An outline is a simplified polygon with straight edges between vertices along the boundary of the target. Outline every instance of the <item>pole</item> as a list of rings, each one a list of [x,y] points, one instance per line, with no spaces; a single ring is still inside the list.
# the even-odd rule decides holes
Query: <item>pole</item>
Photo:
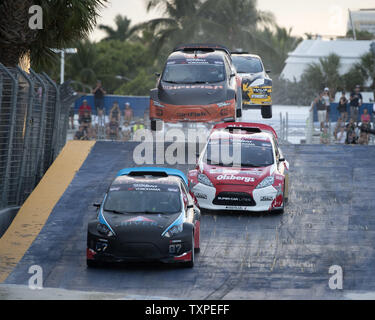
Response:
[[[350,9],[348,9],[349,13],[349,17],[353,33],[353,36],[354,40],[357,40],[355,27],[353,23],[352,17]]]
[[[64,82],[65,65],[65,51],[63,48],[61,51],[61,62],[60,79],[60,84],[63,84]]]

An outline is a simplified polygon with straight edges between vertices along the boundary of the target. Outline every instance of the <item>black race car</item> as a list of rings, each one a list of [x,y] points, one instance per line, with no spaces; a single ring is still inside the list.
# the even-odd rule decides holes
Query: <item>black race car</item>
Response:
[[[121,170],[110,186],[101,204],[95,204],[98,208],[98,214],[96,219],[88,223],[87,250],[87,266],[92,267],[104,262],[159,261],[169,263],[182,263],[189,267],[193,267],[195,251],[199,250],[200,226],[200,211],[195,205],[194,200],[188,191],[186,176],[180,170],[155,167],[156,168],[130,168]]]
[[[229,50],[223,46],[202,44],[192,44],[188,45],[182,45],[174,49],[168,58],[163,71],[158,80],[155,88],[150,91],[150,117],[152,130],[161,130],[163,122],[171,123],[184,122],[209,122],[216,123],[224,121],[234,121],[242,115],[241,81],[236,73]]]

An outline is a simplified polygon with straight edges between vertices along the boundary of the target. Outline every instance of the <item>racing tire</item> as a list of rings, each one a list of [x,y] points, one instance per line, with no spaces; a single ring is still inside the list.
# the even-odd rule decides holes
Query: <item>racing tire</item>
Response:
[[[187,262],[184,263],[184,267],[188,268],[192,268],[194,267],[195,255],[194,242],[195,244],[194,239],[194,233],[192,233],[191,246],[191,260]]]
[[[94,260],[88,260],[87,258],[86,263],[88,268],[97,268],[102,266],[102,263]]]
[[[273,118],[272,117],[272,105],[268,106],[262,106],[261,108],[261,112],[262,118],[267,119]]]
[[[236,112],[236,118],[241,118],[242,116],[242,109],[237,109]]]

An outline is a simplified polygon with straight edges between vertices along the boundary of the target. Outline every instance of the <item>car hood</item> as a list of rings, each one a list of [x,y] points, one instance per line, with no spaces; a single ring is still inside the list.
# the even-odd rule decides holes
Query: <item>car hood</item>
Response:
[[[203,172],[211,181],[215,185],[238,185],[255,186],[261,182],[264,178],[270,175],[271,170],[272,166],[262,167],[255,167],[257,168],[247,167],[238,168],[230,167],[225,167],[203,164]]]
[[[242,73],[238,74],[240,77],[242,81],[242,83],[247,83],[249,85],[255,81],[255,80],[265,78],[264,73],[262,72],[258,73]]]
[[[228,100],[227,85],[225,81],[217,83],[211,84],[179,84],[169,83],[161,81],[158,87],[158,98],[161,103],[169,104],[174,105],[205,105],[219,103]]]
[[[179,217],[181,213],[167,214],[148,214],[144,213],[134,214],[117,214],[109,212],[104,212],[104,217],[116,234],[126,234],[130,237],[132,235],[136,237],[144,233],[151,234],[156,234],[160,236],[164,230],[168,227]]]

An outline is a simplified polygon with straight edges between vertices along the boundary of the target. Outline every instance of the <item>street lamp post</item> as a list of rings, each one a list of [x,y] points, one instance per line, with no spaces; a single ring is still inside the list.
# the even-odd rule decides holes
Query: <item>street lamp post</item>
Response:
[[[53,52],[61,54],[60,73],[60,84],[62,84],[64,83],[65,65],[65,53],[72,54],[78,53],[76,48],[66,48],[64,49],[52,49]]]

